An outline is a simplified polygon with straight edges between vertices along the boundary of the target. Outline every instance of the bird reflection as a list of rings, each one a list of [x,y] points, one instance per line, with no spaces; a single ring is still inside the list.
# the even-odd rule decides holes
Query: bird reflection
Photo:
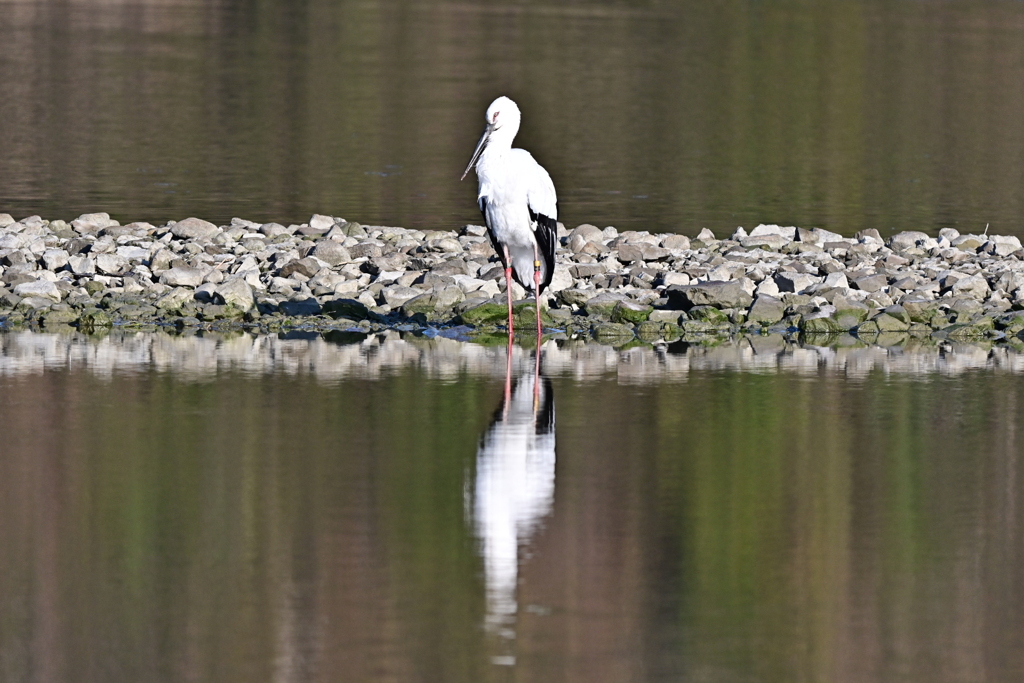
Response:
[[[517,611],[516,589],[521,549],[527,546],[552,508],[555,484],[555,413],[551,381],[540,374],[540,347],[538,343],[533,370],[513,380],[510,347],[503,399],[489,427],[483,435],[477,452],[473,510],[475,530],[480,541],[484,563],[487,595],[486,629],[507,637],[514,637],[514,624]]]

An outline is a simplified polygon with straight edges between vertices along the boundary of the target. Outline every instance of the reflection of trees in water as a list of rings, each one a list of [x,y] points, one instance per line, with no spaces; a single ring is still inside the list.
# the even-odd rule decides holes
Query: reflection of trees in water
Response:
[[[861,227],[933,228],[949,224],[1012,232],[1023,209],[1024,137],[1017,116],[1024,107],[1024,9],[1017,3],[679,3],[672,7],[566,7],[556,1],[524,4],[306,1],[98,2],[0,2],[5,57],[0,62],[1,209],[18,213],[51,211],[65,218],[83,209],[110,210],[123,220],[164,220],[194,214],[225,222],[233,215],[259,220],[303,220],[316,210],[360,220],[433,228],[477,220],[470,189],[453,181],[476,132],[479,107],[502,91],[514,96],[532,112],[522,134],[524,146],[535,150],[563,190],[566,221],[693,232],[706,225],[719,233],[763,221],[827,226],[849,235]]]
[[[486,680],[481,621],[488,609],[480,579],[477,530],[466,522],[474,461],[494,405],[494,381],[505,373],[503,348],[496,371],[485,376],[427,355],[456,359],[455,346],[404,344],[407,361],[369,378],[224,371],[213,382],[144,370],[105,373],[57,362],[11,376],[0,371],[0,625],[3,680],[27,680],[36,671],[58,680],[317,680]],[[630,681],[654,679],[992,681],[1019,679],[1024,555],[1020,426],[1024,420],[1024,384],[1016,374],[989,371],[905,376],[875,370],[856,381],[831,372],[691,372],[682,380],[638,383],[607,374],[594,381],[574,381],[569,357],[553,380],[558,400],[558,508],[531,539],[532,558],[519,557],[515,623],[516,680]],[[55,350],[35,347],[44,360],[57,358]],[[534,367],[524,358],[523,383]]]

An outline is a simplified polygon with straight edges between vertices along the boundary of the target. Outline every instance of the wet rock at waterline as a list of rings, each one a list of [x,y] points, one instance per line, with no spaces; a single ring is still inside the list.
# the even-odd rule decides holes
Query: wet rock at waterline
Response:
[[[272,332],[299,327],[314,329],[457,329],[461,335],[503,333],[508,318],[503,271],[483,227],[470,225],[457,230],[420,230],[364,225],[317,213],[302,225],[260,224],[236,218],[222,227],[195,217],[159,226],[141,222],[122,225],[105,213],[92,213],[67,222],[32,216],[18,220],[0,213],[0,323],[3,327],[73,325],[94,330],[112,326],[249,327]],[[1017,237],[963,234],[946,228],[936,237],[912,230],[884,239],[873,229],[849,237],[823,230],[763,225],[722,238],[706,229],[696,236],[625,231],[585,224],[568,231],[560,224],[556,271],[544,298],[543,320],[549,330],[620,344],[782,333],[860,343],[929,338],[934,341],[980,339],[1017,344],[1024,330],[1024,253]],[[515,321],[530,330],[535,312],[528,293],[514,284]]]

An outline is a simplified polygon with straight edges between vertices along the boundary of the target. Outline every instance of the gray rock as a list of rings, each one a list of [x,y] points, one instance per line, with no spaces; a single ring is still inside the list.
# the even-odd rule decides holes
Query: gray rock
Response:
[[[399,285],[395,285],[384,288],[381,292],[381,296],[386,304],[393,309],[399,307],[407,301],[423,294],[423,290]]]
[[[579,264],[570,267],[570,274],[575,278],[588,278],[605,273],[607,271],[607,267],[601,263],[595,263],[591,264]]]
[[[8,234],[0,235],[0,249],[8,250],[9,249],[20,249],[28,245],[28,240],[25,236],[9,233]]]
[[[249,252],[256,253],[266,250],[266,243],[263,239],[252,237],[254,238],[249,238],[242,241],[241,245],[244,250]]]
[[[761,224],[749,232],[749,237],[779,236],[783,237],[788,241],[792,241],[796,239],[797,229],[791,226],[787,227],[780,226],[773,224]]]
[[[805,273],[783,271],[776,273],[774,280],[780,292],[801,293],[813,285],[822,282],[822,278]]]
[[[465,295],[462,289],[457,286],[449,286],[434,292],[436,310],[445,310],[450,309],[465,299]]]
[[[116,255],[123,258],[132,263],[140,263],[149,260],[150,256],[150,250],[142,247],[126,245],[117,247],[116,251]]]
[[[1001,329],[1005,329],[1007,333],[1015,335],[1024,330],[1024,311],[1018,310],[1005,313],[997,317],[996,322],[996,326]]]
[[[79,319],[79,314],[69,308],[64,310],[50,310],[42,316],[42,322],[44,326],[51,327],[58,325],[66,325],[74,322]]]
[[[367,237],[367,231],[359,222],[349,221],[338,225],[335,229],[339,229],[345,235],[349,237],[359,238],[363,238]]]
[[[96,265],[96,269],[99,273],[116,276],[126,273],[129,267],[127,259],[116,254],[111,254],[105,253],[97,256],[95,260]]]
[[[60,249],[47,249],[43,254],[42,258],[44,262],[46,269],[52,271],[57,271],[63,268],[67,265],[70,257],[67,251]]]
[[[679,285],[686,285],[691,284],[691,278],[687,273],[683,273],[672,271],[667,271],[662,273],[661,278],[661,283],[666,286]]]
[[[728,327],[730,323],[729,316],[727,313],[713,306],[707,305],[702,305],[691,308],[688,312],[688,318],[694,320],[705,322],[717,327]]]
[[[289,278],[295,273],[300,273],[308,278],[315,276],[321,269],[321,264],[314,258],[307,257],[290,261],[281,268],[278,275],[283,278]]]
[[[312,256],[332,266],[336,266],[352,262],[352,257],[349,251],[340,243],[333,240],[326,239],[318,242],[311,253]]]
[[[81,234],[95,234],[100,230],[111,225],[117,225],[118,222],[110,218],[109,214],[104,212],[81,215],[70,224],[72,229]]]
[[[382,245],[372,242],[362,242],[349,248],[350,255],[354,259],[365,257],[372,258],[382,256],[383,250]]]
[[[411,317],[417,314],[424,314],[429,317],[444,307],[438,305],[438,300],[437,295],[433,292],[426,292],[405,301],[400,307],[402,315],[406,317]]]
[[[244,278],[236,276],[228,279],[216,286],[214,298],[215,302],[234,307],[246,312],[252,309],[255,304],[255,299],[252,289]]]
[[[183,287],[179,287],[170,290],[159,297],[153,304],[159,309],[164,309],[173,312],[179,311],[184,304],[192,301],[194,297],[194,293],[192,289]]]
[[[602,230],[591,224],[581,224],[571,231],[569,235],[570,240],[573,238],[578,236],[582,238],[584,242],[596,241],[601,242],[603,239],[603,235]]]
[[[69,256],[68,265],[69,269],[77,276],[96,274],[96,267],[94,259],[88,256],[79,255]]]
[[[19,304],[22,299],[23,298],[4,288],[0,288],[0,309],[7,308],[14,308]]]
[[[225,279],[223,271],[216,268],[209,268],[204,271],[203,283],[220,283]]]
[[[904,231],[892,236],[889,241],[888,246],[895,251],[904,251],[930,239],[930,236],[923,232],[917,231]]]
[[[860,338],[870,337],[873,335],[878,335],[880,331],[878,324],[873,320],[867,320],[854,328],[854,333]]]
[[[1015,236],[990,236],[988,242],[983,245],[983,249],[986,253],[1000,257],[1004,257],[1022,248],[1020,240]]]
[[[279,303],[279,308],[284,315],[295,316],[318,315],[322,309],[318,301],[314,298],[298,298]]]
[[[60,302],[62,298],[62,294],[56,283],[45,280],[37,280],[30,282],[26,282],[19,284],[14,287],[14,294],[24,298],[34,297],[47,299],[53,302]]]
[[[557,297],[560,302],[568,306],[584,306],[589,299],[595,297],[595,290],[591,289],[582,290],[580,289],[572,288],[559,291]]]
[[[595,326],[593,333],[593,337],[599,342],[613,345],[626,343],[634,339],[635,335],[634,331],[629,325],[621,323],[606,322]]]
[[[747,315],[747,321],[764,325],[772,325],[782,320],[785,314],[785,305],[781,300],[773,296],[766,294],[760,294],[753,302]]]
[[[910,328],[908,323],[889,313],[884,312],[872,319],[880,333],[885,332],[905,332]]]
[[[954,296],[967,296],[978,300],[982,300],[987,297],[990,292],[990,288],[986,279],[980,275],[974,275],[961,279],[952,285],[952,290]]]
[[[486,226],[468,224],[462,229],[462,234],[469,236],[474,236],[481,237],[487,235],[487,230]]]
[[[988,240],[988,238],[975,235],[961,235],[949,241],[952,246],[962,251],[975,252]]]
[[[573,278],[567,267],[562,264],[557,264],[548,287],[545,291],[552,293],[557,293],[572,286],[573,284]]]
[[[35,260],[30,253],[20,249],[15,249],[7,252],[0,261],[3,265],[8,266],[24,265]]]
[[[958,298],[953,300],[949,306],[949,310],[958,314],[957,322],[963,322],[963,319],[971,318],[981,313],[983,309],[982,305],[978,300],[971,298]]]
[[[282,225],[278,223],[271,222],[271,223],[262,224],[259,228],[258,231],[269,238],[274,238],[283,235],[287,235],[291,234],[289,230]]]
[[[682,319],[679,324],[684,335],[699,335],[718,334],[726,331],[725,326],[716,323],[700,320],[696,320]]]
[[[682,314],[677,310],[654,309],[650,313],[648,319],[649,322],[664,323],[678,323]]]
[[[589,297],[585,303],[586,315],[607,320],[611,318],[612,312],[619,303],[626,300],[626,296],[622,293],[610,291],[604,291],[594,296]]]
[[[678,250],[686,250],[690,249],[690,238],[684,235],[674,234],[669,234],[662,239],[661,246],[666,249],[675,251]]]
[[[750,306],[753,300],[751,295],[745,289],[741,280],[746,280],[746,277],[739,280],[703,282],[689,285],[674,285],[667,288],[665,292],[668,297],[670,305],[686,310],[696,305],[711,305],[722,308],[746,308]]]
[[[623,263],[631,263],[645,260],[641,245],[622,243],[617,246],[617,259]]]
[[[445,261],[435,266],[432,270],[435,274],[442,275],[457,275],[464,276],[469,275],[470,269],[466,261],[460,258],[454,258]],[[381,257],[381,259],[386,259],[389,257]]]
[[[878,230],[873,228],[870,228],[859,231],[855,234],[855,239],[860,242],[874,242],[882,245],[884,242]]]
[[[885,313],[909,325],[913,321],[907,310],[902,305],[893,305],[885,308]]]
[[[166,248],[161,248],[152,256],[150,264],[150,269],[154,272],[166,270],[171,267],[171,263],[178,258],[174,252]]]
[[[458,240],[451,237],[447,237],[436,240],[431,240],[427,245],[431,250],[446,253],[461,253],[464,251],[462,246],[458,241]]]
[[[208,239],[220,232],[220,228],[210,222],[194,217],[190,217],[176,223],[171,228],[171,233],[179,239],[196,240]]]
[[[333,318],[345,318],[355,320],[362,320],[367,319],[370,315],[369,311],[365,305],[358,301],[351,299],[334,299],[324,303],[322,312],[330,314]]]
[[[644,243],[641,248],[644,261],[652,262],[657,261],[663,261],[667,259],[671,256],[671,250],[648,243]]]
[[[888,278],[883,274],[875,274],[873,275],[865,276],[858,279],[854,280],[853,285],[858,289],[868,292],[877,292],[888,285]]]
[[[162,273],[159,279],[161,283],[174,287],[197,287],[203,283],[205,275],[205,271],[195,268],[184,266],[180,266],[166,270]]]
[[[901,300],[900,304],[907,314],[911,322],[922,323],[929,323],[935,316],[940,314],[940,303],[933,299],[927,299],[914,297],[909,295]]]
[[[629,301],[619,301],[612,310],[610,318],[612,322],[637,324],[646,321],[653,310],[652,306]]]
[[[824,284],[826,287],[843,289],[850,289],[848,279],[845,273],[837,271],[829,274],[825,277]]]
[[[567,246],[572,253],[576,254],[582,253],[584,249],[589,242],[581,235],[574,235],[568,239]]]
[[[308,222],[309,227],[326,232],[328,230],[333,227],[336,222],[334,218],[330,216],[317,214],[313,214]]]
[[[827,334],[832,335],[847,331],[849,328],[844,326],[838,321],[828,312],[816,312],[803,317],[802,315],[799,326],[801,331],[805,334]]]
[[[792,240],[780,234],[766,234],[757,236],[748,236],[740,240],[741,245],[745,248],[764,248],[776,251],[780,250],[792,241]]]
[[[213,283],[205,283],[194,289],[194,299],[203,303],[214,303],[214,299],[216,291],[217,285]]]
[[[835,309],[833,316],[841,328],[847,330],[855,327],[867,319],[870,312],[868,306],[854,299],[842,295],[833,296],[832,305]]]

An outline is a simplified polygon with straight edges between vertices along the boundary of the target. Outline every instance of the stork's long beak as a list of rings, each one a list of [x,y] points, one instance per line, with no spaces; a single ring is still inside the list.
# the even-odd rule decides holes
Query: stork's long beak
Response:
[[[464,179],[477,160],[480,155],[486,146],[490,135],[493,130],[493,126],[488,123],[477,145],[470,161],[460,179],[460,181]]]

